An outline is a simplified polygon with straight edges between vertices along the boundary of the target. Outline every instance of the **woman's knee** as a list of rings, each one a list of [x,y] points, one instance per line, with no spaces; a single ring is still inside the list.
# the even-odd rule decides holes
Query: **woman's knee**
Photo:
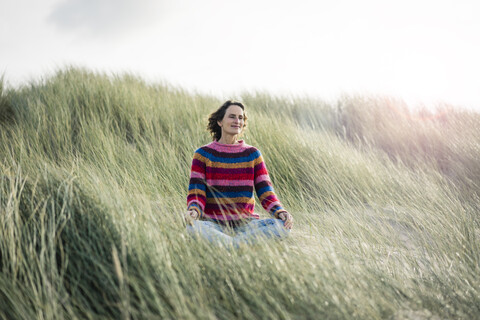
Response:
[[[192,224],[187,224],[186,228],[188,233],[193,234],[195,234],[201,232],[202,230],[211,229],[212,227],[209,223],[208,221],[194,220],[190,223]]]
[[[285,228],[285,221],[284,221],[280,219],[272,218],[273,219],[269,219],[272,226],[273,227],[275,227],[281,230],[284,230],[289,232],[290,230]]]

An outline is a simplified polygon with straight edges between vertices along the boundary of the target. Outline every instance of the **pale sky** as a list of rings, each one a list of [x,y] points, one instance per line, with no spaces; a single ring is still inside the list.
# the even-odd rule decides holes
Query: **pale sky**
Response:
[[[246,90],[262,90],[284,94],[305,94],[326,99],[334,99],[342,94],[386,94],[405,99],[409,103],[433,103],[441,101],[480,111],[480,0],[400,0],[396,1],[382,0],[247,0],[239,1],[203,0],[2,0],[0,8],[0,71],[11,85],[15,85],[50,74],[58,68],[68,65],[82,66],[101,71],[132,72],[150,81],[166,81],[173,84],[226,98]]]

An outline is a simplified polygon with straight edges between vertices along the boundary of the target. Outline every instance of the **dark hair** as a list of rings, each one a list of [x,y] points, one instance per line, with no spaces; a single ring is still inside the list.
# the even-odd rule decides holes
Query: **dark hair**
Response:
[[[232,100],[228,100],[213,113],[209,115],[207,129],[211,134],[213,139],[218,141],[221,137],[221,127],[217,123],[224,118],[226,111],[230,106],[235,105],[241,107],[244,113],[244,125],[243,130],[246,126],[247,117],[245,113],[245,109],[244,105],[240,102]]]

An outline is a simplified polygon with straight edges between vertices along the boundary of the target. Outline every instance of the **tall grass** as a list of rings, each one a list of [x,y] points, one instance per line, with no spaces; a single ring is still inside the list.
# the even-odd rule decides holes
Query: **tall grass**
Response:
[[[377,97],[341,97],[335,105],[303,97],[276,97],[261,93],[242,93],[250,117],[245,140],[261,149],[278,195],[296,219],[290,239],[237,250],[218,248],[187,236],[182,222],[191,158],[195,149],[211,140],[205,130],[207,115],[223,102],[219,98],[189,93],[179,88],[150,84],[132,75],[107,75],[70,67],[48,78],[14,89],[0,88],[0,317],[5,319],[108,318],[118,319],[181,318],[221,319],[240,318],[284,319],[339,318],[383,319],[472,318],[480,313],[478,186],[480,149],[479,114],[447,109],[442,113],[418,113],[405,109],[401,101]]]

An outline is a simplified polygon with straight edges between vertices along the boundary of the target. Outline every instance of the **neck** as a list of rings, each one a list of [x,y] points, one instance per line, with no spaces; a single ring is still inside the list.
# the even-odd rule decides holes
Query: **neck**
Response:
[[[222,135],[218,142],[222,144],[236,144],[238,143],[237,136],[238,135]]]

